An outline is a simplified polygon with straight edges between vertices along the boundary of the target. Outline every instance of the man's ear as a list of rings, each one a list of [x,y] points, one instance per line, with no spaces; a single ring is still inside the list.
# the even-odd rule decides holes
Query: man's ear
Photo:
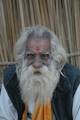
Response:
[[[59,70],[61,70],[66,62],[67,62],[67,56],[66,52],[62,46],[58,45],[56,50],[55,51],[54,53],[53,51],[53,58],[56,64],[56,68]]]
[[[57,70],[62,70],[63,67],[66,62],[64,57],[63,56],[59,54],[60,55],[56,55],[55,62],[56,62],[56,66]]]

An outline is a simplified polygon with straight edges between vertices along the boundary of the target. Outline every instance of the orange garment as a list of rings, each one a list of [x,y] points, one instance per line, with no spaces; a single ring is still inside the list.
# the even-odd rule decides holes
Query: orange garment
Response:
[[[46,104],[41,104],[37,103],[34,111],[32,114],[32,120],[52,120],[52,116],[51,103],[49,100]],[[25,110],[23,114],[22,120],[26,120],[27,116],[27,110]]]

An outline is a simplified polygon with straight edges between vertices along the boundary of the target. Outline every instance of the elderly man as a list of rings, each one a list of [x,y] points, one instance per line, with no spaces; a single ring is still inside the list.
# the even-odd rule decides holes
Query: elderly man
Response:
[[[14,51],[15,59],[17,63],[16,66],[12,65],[5,70],[4,75],[4,82],[2,86],[0,98],[0,120],[80,120],[80,84],[79,86],[80,80],[80,71],[71,65],[67,64],[67,56],[65,51],[61,45],[59,43],[58,39],[55,34],[48,29],[48,28],[41,26],[35,26],[27,28],[22,32],[22,33],[20,37],[15,46]]]

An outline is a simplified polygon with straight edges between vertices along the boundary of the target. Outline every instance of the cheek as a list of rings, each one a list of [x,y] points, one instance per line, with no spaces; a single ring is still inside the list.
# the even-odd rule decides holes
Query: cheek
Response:
[[[44,61],[44,65],[49,66],[51,62],[49,61],[51,60],[47,59]]]

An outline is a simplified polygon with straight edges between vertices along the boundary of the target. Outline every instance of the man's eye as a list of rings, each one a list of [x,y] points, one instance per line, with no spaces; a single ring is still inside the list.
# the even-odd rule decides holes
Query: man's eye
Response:
[[[26,59],[29,59],[30,60],[35,58],[35,54],[29,53],[26,54]]]
[[[49,59],[50,55],[48,54],[41,54],[41,59],[45,60]]]

